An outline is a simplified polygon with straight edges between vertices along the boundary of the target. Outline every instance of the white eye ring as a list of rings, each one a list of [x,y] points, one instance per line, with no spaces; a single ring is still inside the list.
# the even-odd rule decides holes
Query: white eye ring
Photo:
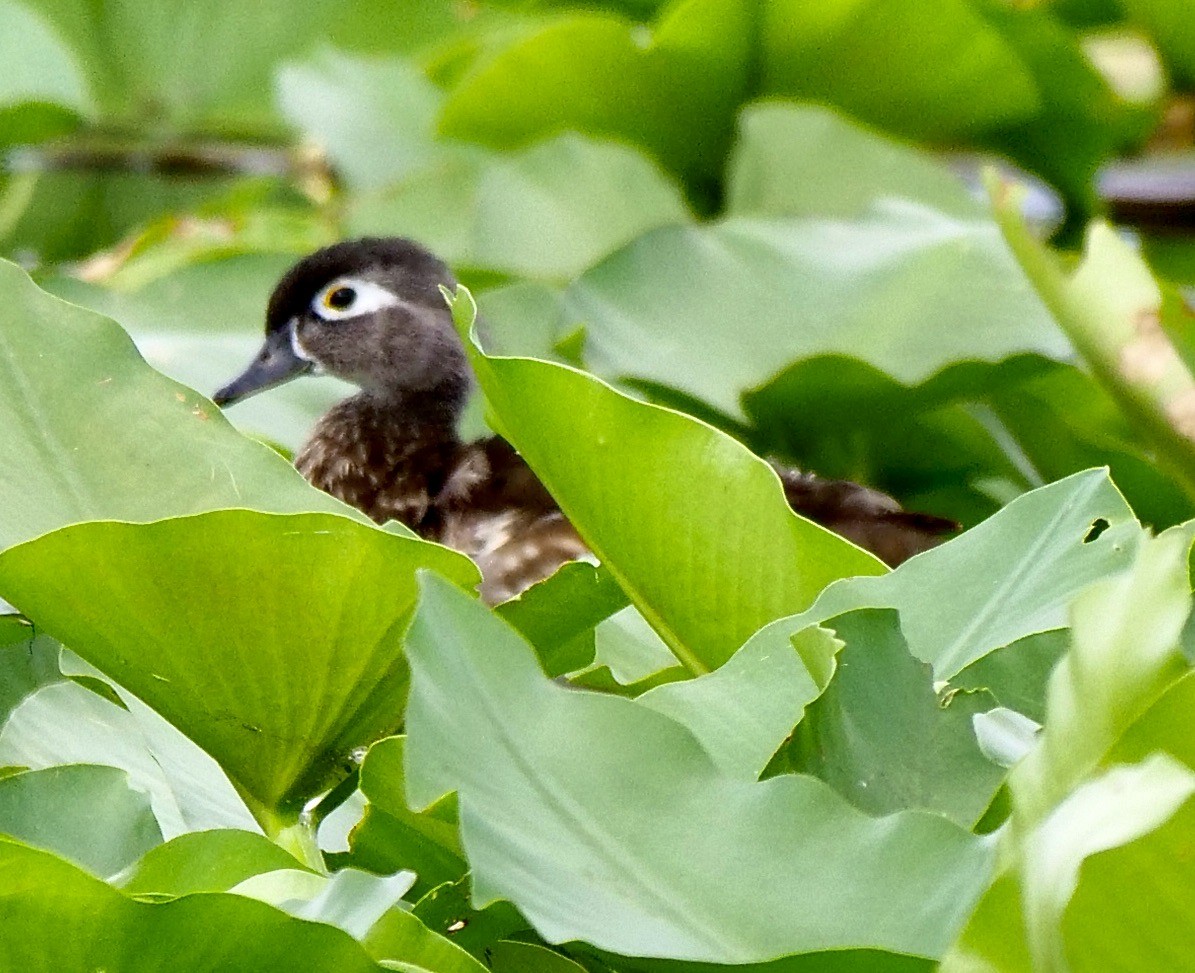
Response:
[[[311,303],[312,312],[325,321],[336,321],[357,317],[399,304],[399,298],[387,289],[371,281],[351,276],[342,276],[329,283],[316,294]]]

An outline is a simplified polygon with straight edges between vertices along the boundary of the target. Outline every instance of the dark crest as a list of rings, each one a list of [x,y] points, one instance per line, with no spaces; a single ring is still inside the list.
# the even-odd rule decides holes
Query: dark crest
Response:
[[[407,299],[432,307],[442,307],[444,302],[437,285],[455,287],[455,279],[445,264],[420,245],[406,238],[362,238],[332,245],[317,251],[299,261],[282,277],[271,296],[267,310],[266,333],[282,329],[291,318],[304,312],[319,289],[328,282],[344,274],[363,273],[375,268],[386,268],[387,272],[403,274],[402,293]]]

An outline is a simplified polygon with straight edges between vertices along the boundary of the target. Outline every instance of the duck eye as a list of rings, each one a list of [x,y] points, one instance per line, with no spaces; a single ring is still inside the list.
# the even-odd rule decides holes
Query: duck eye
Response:
[[[344,311],[350,308],[355,301],[357,296],[356,292],[353,288],[343,286],[334,289],[325,295],[324,304],[329,310]]]

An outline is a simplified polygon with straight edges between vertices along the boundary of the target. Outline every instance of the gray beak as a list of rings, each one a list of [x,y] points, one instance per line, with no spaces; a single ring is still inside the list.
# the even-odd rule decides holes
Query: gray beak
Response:
[[[254,394],[281,384],[312,369],[314,363],[298,356],[291,345],[292,324],[268,334],[265,343],[256,358],[244,372],[229,384],[215,393],[211,400],[218,406],[230,405]]]

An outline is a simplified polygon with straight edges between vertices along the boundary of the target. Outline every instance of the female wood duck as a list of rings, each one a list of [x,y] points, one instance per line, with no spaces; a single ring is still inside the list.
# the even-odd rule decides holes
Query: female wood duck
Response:
[[[305,373],[329,373],[357,385],[362,391],[336,405],[320,420],[296,459],[296,467],[311,483],[379,521],[399,520],[421,535],[464,552],[478,563],[483,573],[482,595],[490,604],[505,600],[589,551],[542,484],[509,444],[497,437],[462,444],[456,426],[472,382],[469,367],[440,288],[457,286],[447,266],[418,244],[402,238],[367,238],[335,244],[305,257],[283,276],[268,302],[265,345],[245,372],[213,397],[217,405],[227,405]],[[896,564],[933,545],[956,525],[938,517],[904,512],[891,497],[853,483],[825,479],[776,466],[792,508]]]

